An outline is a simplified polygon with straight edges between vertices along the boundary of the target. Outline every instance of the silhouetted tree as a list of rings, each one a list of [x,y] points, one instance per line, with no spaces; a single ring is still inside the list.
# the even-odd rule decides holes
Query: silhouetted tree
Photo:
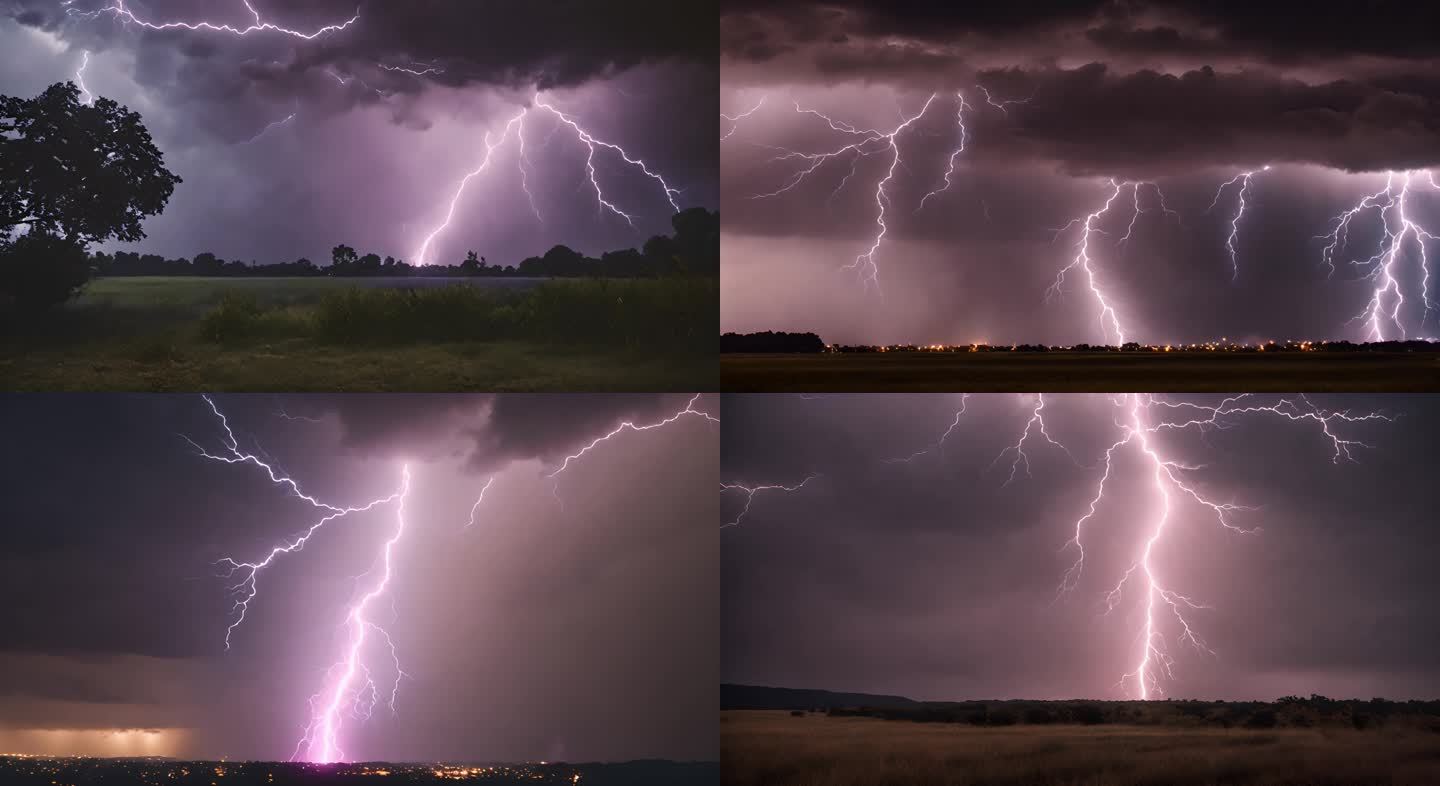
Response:
[[[16,226],[25,225],[33,232],[51,235],[83,245],[111,238],[134,242],[146,236],[140,224],[145,217],[161,213],[180,178],[163,166],[163,155],[154,145],[139,115],[102,96],[89,106],[78,103],[79,89],[71,83],[56,83],[32,100],[0,95],[0,239],[9,239]]]

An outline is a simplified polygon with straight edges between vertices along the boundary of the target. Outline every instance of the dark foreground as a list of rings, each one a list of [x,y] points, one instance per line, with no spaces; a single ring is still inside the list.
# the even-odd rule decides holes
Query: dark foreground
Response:
[[[725,391],[828,392],[951,391],[984,392],[1226,392],[1236,390],[1252,392],[1440,392],[1440,354],[1365,352],[1247,353],[1203,352],[1134,353],[1053,351],[1044,353],[903,352],[783,354],[721,354],[721,385]]]
[[[1142,726],[1143,721],[1098,725],[1056,723],[995,726],[903,720],[778,710],[740,710],[721,712],[722,779],[736,786],[839,786],[933,784],[1041,784],[1073,786],[1198,786],[1216,784],[1243,786],[1384,784],[1402,786],[1440,783],[1440,732],[1406,722],[1361,729],[1324,722],[1308,727],[1259,728],[1178,722]]]
[[[434,784],[458,781],[477,784],[585,784],[589,786],[658,786],[700,784],[710,786],[719,782],[719,764],[640,761],[615,764],[518,764],[514,765],[362,763],[323,765],[291,763],[186,761],[152,758],[120,759],[68,758],[60,759],[0,756],[0,783],[21,785],[154,784],[224,784],[235,786],[254,784],[304,784],[308,786],[369,783]]]

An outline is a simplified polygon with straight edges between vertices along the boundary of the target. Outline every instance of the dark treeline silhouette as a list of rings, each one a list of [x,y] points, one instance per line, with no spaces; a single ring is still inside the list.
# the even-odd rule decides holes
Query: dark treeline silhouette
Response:
[[[606,252],[596,259],[559,244],[540,256],[533,256],[511,265],[493,264],[472,250],[458,264],[413,265],[393,257],[371,253],[363,254],[344,244],[334,247],[329,264],[318,264],[306,258],[271,264],[222,259],[209,252],[197,254],[193,259],[179,258],[169,259],[153,254],[97,252],[91,256],[97,276],[129,276],[386,277],[600,277],[633,278],[679,275],[717,275],[719,267],[719,214],[702,208],[691,208],[672,216],[673,236],[652,236],[639,250],[632,248]]]
[[[1181,699],[1150,701],[1065,700],[1054,701],[1022,700],[923,702],[902,697],[737,685],[721,685],[721,710],[750,709],[791,710],[793,714],[816,713],[926,723],[950,723],[983,726],[1038,725],[1064,723],[1091,725],[1108,724],[1169,724],[1178,722],[1225,728],[1258,728],[1334,726],[1349,726],[1359,729],[1380,728],[1397,721],[1440,733],[1440,700],[1334,699],[1320,695],[1283,697],[1273,701],[1210,701]]]
[[[767,331],[762,333],[741,334],[733,333],[723,333],[720,342],[720,352],[725,353],[818,353],[826,351],[826,345],[815,333],[792,333]]]
[[[1137,342],[1128,342],[1120,346],[1081,344],[1066,346],[1051,346],[1039,344],[993,345],[984,344],[964,345],[828,345],[815,333],[766,332],[745,334],[727,333],[721,335],[721,353],[809,353],[826,352],[852,354],[895,352],[958,353],[1045,353],[1049,352],[1162,354],[1193,353],[1198,352],[1256,354],[1332,352],[1405,352],[1440,353],[1440,342],[1423,340],[1367,342],[1334,341],[1304,342],[1273,342],[1262,344],[1208,343],[1185,345],[1143,345]]]

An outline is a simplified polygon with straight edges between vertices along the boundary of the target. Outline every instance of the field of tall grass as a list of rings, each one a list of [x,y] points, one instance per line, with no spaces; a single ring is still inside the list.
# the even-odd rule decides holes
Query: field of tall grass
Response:
[[[989,727],[955,723],[927,723],[780,711],[727,711],[721,713],[722,782],[734,786],[912,786],[988,784],[995,786],[1207,786],[1218,784],[1269,786],[1385,784],[1403,786],[1440,783],[1440,733],[1421,726],[1401,723],[1363,730],[1340,726],[1268,729],[1195,727],[1180,725],[1057,725]]]
[[[326,279],[101,279],[76,302],[38,319],[8,320],[0,344],[0,370],[19,389],[141,390],[206,389],[247,390],[536,390],[559,389],[708,390],[717,386],[718,284],[715,278],[680,277],[656,279],[565,279],[496,286],[463,283],[415,284],[405,281],[353,284]]]

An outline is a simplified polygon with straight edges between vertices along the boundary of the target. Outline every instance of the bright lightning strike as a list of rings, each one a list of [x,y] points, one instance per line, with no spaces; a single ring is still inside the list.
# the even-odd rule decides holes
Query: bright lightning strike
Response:
[[[1259,170],[1243,172],[1218,187],[1213,201],[1207,212],[1215,208],[1225,189],[1238,183],[1240,184],[1237,194],[1237,203],[1236,210],[1230,222],[1230,231],[1227,237],[1226,245],[1232,265],[1232,281],[1237,280],[1239,272],[1236,245],[1239,224],[1246,208],[1246,196],[1250,187],[1252,177],[1261,171],[1268,171],[1271,166],[1265,165]]]
[[[82,94],[81,104],[89,105],[93,102],[94,98],[86,86],[84,80],[84,74],[88,64],[90,53],[87,49],[82,52],[82,61],[75,74],[75,81]]]
[[[193,22],[170,21],[158,22],[142,19],[127,8],[123,0],[115,0],[112,4],[88,14],[109,13],[122,20],[151,30],[184,29],[194,31],[202,30],[226,33],[237,36],[245,36],[253,33],[270,31],[306,40],[313,40],[323,35],[344,30],[359,19],[359,7],[352,17],[342,22],[329,24],[310,32],[300,31],[265,21],[249,0],[241,1],[254,20],[246,27],[237,27],[230,24],[207,21]]]
[[[766,492],[781,492],[790,493],[798,491],[811,481],[820,476],[811,474],[799,483],[792,486],[778,485],[768,485],[748,486],[736,483],[734,484],[720,483],[720,492],[740,492],[745,494],[745,500],[743,506],[734,519],[721,525],[721,529],[739,525],[748,513],[757,493]]]
[[[634,227],[634,217],[606,197],[594,164],[598,150],[608,151],[658,184],[671,208],[678,213],[680,209],[676,200],[681,191],[669,185],[662,175],[650,169],[644,160],[632,157],[624,148],[596,137],[580,125],[575,118],[546,102],[537,94],[533,100],[533,109],[548,111],[561,124],[571,129],[587,150],[584,168],[599,209],[614,214]],[[517,163],[521,178],[521,186],[537,219],[542,220],[529,185],[530,160],[526,152],[523,128],[531,109],[523,109],[509,120],[497,139],[492,141],[489,131],[484,135],[484,150],[479,164],[460,180],[450,200],[443,220],[426,235],[415,254],[416,265],[432,263],[431,248],[435,240],[452,222],[460,200],[470,181],[487,170],[496,151],[508,138],[513,129],[517,138]]]
[[[209,396],[202,396],[222,427],[224,451],[213,454],[191,439],[184,437],[203,458],[228,464],[249,464],[263,471],[273,485],[280,486],[325,515],[299,535],[271,549],[262,559],[247,561],[226,557],[216,564],[227,566],[226,579],[240,578],[230,587],[235,617],[226,630],[225,644],[228,651],[233,633],[244,621],[251,601],[258,595],[258,575],[282,556],[301,551],[313,535],[329,523],[350,514],[364,512],[392,503],[397,505],[397,528],[382,550],[383,573],[379,581],[347,611],[346,624],[350,635],[340,662],[327,673],[327,681],[338,673],[330,686],[321,690],[326,700],[318,710],[319,693],[309,701],[311,717],[291,759],[299,758],[303,750],[309,760],[331,762],[345,757],[338,743],[341,726],[340,711],[347,707],[356,718],[368,718],[380,695],[362,658],[367,633],[373,633],[387,646],[396,679],[390,692],[389,705],[393,709],[400,679],[405,676],[388,633],[364,615],[370,603],[384,592],[392,573],[391,554],[404,529],[404,501],[410,485],[409,466],[403,467],[400,489],[363,505],[342,507],[325,502],[303,491],[297,481],[260,457],[241,449],[227,418]]]
[[[476,522],[476,514],[478,510],[483,502],[485,495],[493,483],[495,478],[491,476],[482,487],[478,496],[470,512],[470,518],[465,528],[466,529],[473,527]]]
[[[1375,211],[1381,222],[1381,235],[1373,255],[1363,260],[1351,260],[1351,264],[1367,270],[1362,277],[1375,285],[1364,309],[1350,321],[1364,323],[1366,337],[1373,341],[1385,341],[1391,329],[1403,340],[1409,336],[1404,320],[1405,288],[1401,278],[1402,257],[1407,246],[1412,246],[1420,280],[1420,303],[1423,309],[1418,325],[1421,330],[1434,306],[1430,291],[1430,275],[1426,244],[1437,239],[1437,235],[1419,222],[1414,213],[1412,188],[1425,188],[1431,191],[1440,190],[1432,171],[1388,172],[1384,188],[1363,198],[1354,206],[1335,217],[1333,229],[1322,237],[1328,241],[1322,250],[1322,259],[1333,276],[1337,256],[1346,250],[1352,220],[1360,214]]]
[[[368,718],[378,696],[368,668],[361,661],[367,633],[374,631],[385,640],[397,672],[390,699],[392,711],[399,681],[406,674],[400,671],[393,644],[385,632],[365,616],[370,604],[384,593],[392,575],[392,558],[394,548],[403,535],[405,528],[405,499],[410,487],[410,473],[407,465],[402,470],[402,485],[399,493],[394,534],[384,543],[381,559],[381,575],[374,585],[348,609],[345,621],[348,637],[341,660],[333,666],[327,676],[339,672],[330,685],[310,700],[313,713],[318,698],[324,703],[321,709],[315,713],[296,747],[296,755],[303,747],[309,760],[325,763],[343,760],[346,756],[338,743],[346,707],[358,718]]]
[[[1211,428],[1231,428],[1233,419],[1243,415],[1271,416],[1317,426],[1334,447],[1333,461],[1350,460],[1353,447],[1370,447],[1357,440],[1341,438],[1334,430],[1338,425],[1392,419],[1376,412],[1361,415],[1318,409],[1307,398],[1283,399],[1272,405],[1252,404],[1249,394],[1227,398],[1215,406],[1165,401],[1142,393],[1119,396],[1115,403],[1125,414],[1115,423],[1122,433],[1105,452],[1102,473],[1086,510],[1073,524],[1073,535],[1065,546],[1077,550],[1077,559],[1063,575],[1058,592],[1061,596],[1077,588],[1085,565],[1085,535],[1088,525],[1104,508],[1117,454],[1128,447],[1141,459],[1156,501],[1132,561],[1104,598],[1108,614],[1122,603],[1128,585],[1136,584],[1144,619],[1137,637],[1139,651],[1132,666],[1121,675],[1119,689],[1132,692],[1142,700],[1163,694],[1162,681],[1172,679],[1175,661],[1168,649],[1165,620],[1173,620],[1174,639],[1213,655],[1187,618],[1187,613],[1207,607],[1166,585],[1156,551],[1170,527],[1179,526],[1174,514],[1181,504],[1201,508],[1212,521],[1230,532],[1249,534],[1259,530],[1238,525],[1236,517],[1255,508],[1215,500],[1192,482],[1190,474],[1203,468],[1175,459],[1156,435],[1161,432],[1193,430],[1202,433]]]
[[[1015,104],[1021,104],[1030,102],[1030,98],[1020,99],[1015,99],[997,100],[993,98],[991,93],[982,85],[975,85],[985,97],[986,103],[995,108],[1008,117],[1008,106]]]
[[[1109,212],[1121,193],[1127,189],[1131,189],[1133,210],[1126,232],[1116,245],[1125,245],[1132,236],[1140,214],[1153,211],[1142,206],[1140,191],[1142,186],[1149,186],[1155,195],[1158,211],[1167,216],[1179,216],[1166,205],[1163,193],[1157,184],[1147,181],[1118,181],[1112,178],[1108,181],[1112,191],[1101,208],[1081,218],[1074,219],[1056,232],[1056,237],[1075,226],[1081,227],[1080,237],[1075,246],[1077,254],[1059,272],[1055,281],[1047,291],[1046,301],[1061,296],[1067,273],[1078,268],[1084,275],[1085,281],[1099,308],[1098,319],[1104,339],[1119,344],[1125,343],[1125,333],[1118,312],[1102,288],[1096,273],[1091,248],[1092,234],[1106,234],[1098,224]]]

